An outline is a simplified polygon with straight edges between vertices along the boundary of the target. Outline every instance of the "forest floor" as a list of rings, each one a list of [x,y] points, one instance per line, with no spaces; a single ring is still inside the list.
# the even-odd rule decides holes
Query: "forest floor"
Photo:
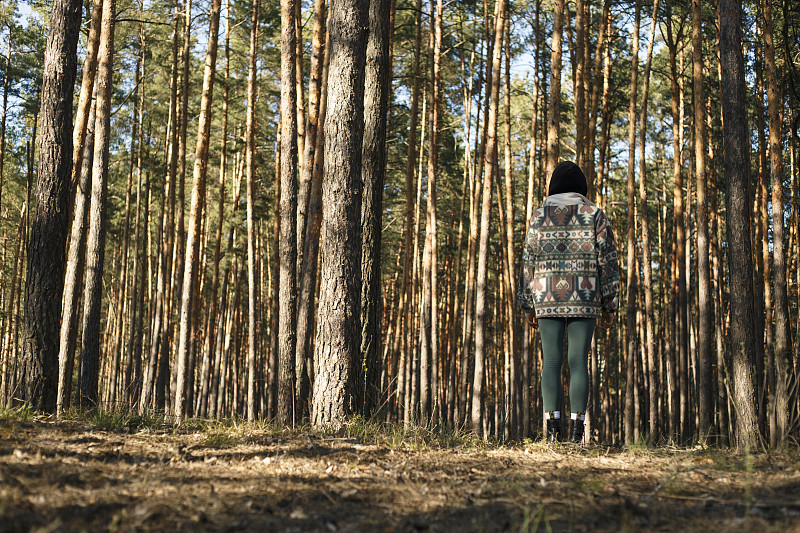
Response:
[[[146,424],[135,417],[94,416],[62,421],[0,411],[0,531],[323,531],[389,532],[676,531],[800,531],[800,452],[796,448],[784,453],[738,454],[729,450],[555,445],[533,442],[510,446],[484,444],[469,437],[354,425],[336,436],[307,430],[281,431],[265,425],[195,422],[180,427]]]

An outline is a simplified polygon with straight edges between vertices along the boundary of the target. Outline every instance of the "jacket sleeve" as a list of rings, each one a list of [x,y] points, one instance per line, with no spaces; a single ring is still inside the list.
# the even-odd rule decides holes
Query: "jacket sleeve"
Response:
[[[598,255],[598,269],[600,285],[602,308],[606,313],[615,313],[619,307],[619,295],[620,291],[618,257],[614,235],[607,217],[601,209],[595,219],[595,232]]]
[[[532,287],[535,271],[535,252],[538,236],[538,231],[533,223],[535,214],[531,219],[523,246],[520,277],[519,282],[518,299],[521,307],[526,313],[534,312],[534,297],[532,293]]]

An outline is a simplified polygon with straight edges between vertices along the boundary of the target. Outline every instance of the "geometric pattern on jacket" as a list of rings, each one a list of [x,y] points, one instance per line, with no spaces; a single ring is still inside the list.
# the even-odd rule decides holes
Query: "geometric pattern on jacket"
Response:
[[[572,205],[550,205],[539,207],[531,217],[523,249],[522,268],[518,297],[521,306],[527,313],[535,310],[536,318],[561,317],[599,317],[603,311],[614,314],[619,308],[619,278],[617,252],[613,232],[604,211],[593,205],[576,204]]]

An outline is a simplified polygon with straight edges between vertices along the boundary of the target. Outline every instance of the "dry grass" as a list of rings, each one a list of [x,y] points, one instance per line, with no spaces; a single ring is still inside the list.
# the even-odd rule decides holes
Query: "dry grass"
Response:
[[[412,430],[355,419],[339,434],[322,433],[303,428],[288,431],[268,424],[195,421],[176,427],[153,418],[137,420],[120,415],[90,415],[59,421],[22,412],[1,412],[0,417],[0,531],[168,531],[459,531],[800,531],[800,456],[796,449],[780,454],[741,455],[729,450],[633,447],[626,448],[552,446],[536,441],[508,447],[488,444],[467,434],[418,427]]]

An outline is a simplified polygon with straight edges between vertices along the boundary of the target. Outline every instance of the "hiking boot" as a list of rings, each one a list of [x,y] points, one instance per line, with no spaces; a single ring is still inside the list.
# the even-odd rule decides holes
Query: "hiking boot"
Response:
[[[584,434],[584,421],[575,418],[572,422],[572,429],[570,438],[570,442],[579,444],[582,443]]]
[[[561,439],[561,423],[560,419],[556,418],[551,418],[546,420],[547,426],[547,442],[552,443],[559,442]]]

